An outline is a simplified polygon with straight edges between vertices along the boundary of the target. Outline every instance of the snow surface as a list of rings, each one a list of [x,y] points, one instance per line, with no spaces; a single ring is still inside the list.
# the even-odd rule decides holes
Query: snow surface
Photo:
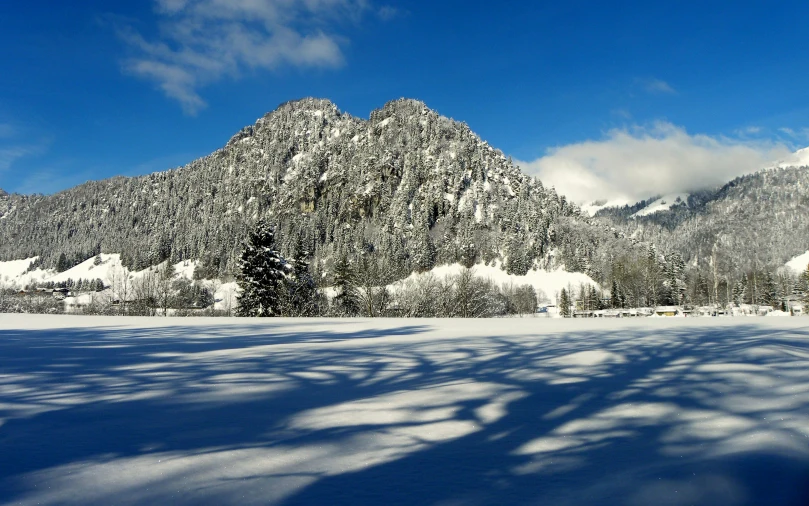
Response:
[[[793,258],[785,264],[785,265],[795,273],[800,273],[806,270],[809,265],[809,251],[804,253]]]
[[[621,207],[630,203],[625,199],[614,199],[616,200],[604,201],[595,201],[588,204],[584,204],[580,206],[581,211],[586,214],[590,216],[594,216],[600,210],[612,207]]]
[[[809,318],[581,320],[511,319],[471,320],[238,319],[87,317],[0,314],[0,504],[41,505],[171,504],[398,505],[422,504],[685,505],[804,505],[809,495]]]
[[[678,198],[682,202],[686,203],[689,195],[688,193],[679,193],[664,196],[656,200],[642,209],[631,215],[630,217],[646,216],[661,211],[668,210],[676,203]]]
[[[552,271],[540,270],[531,270],[525,275],[512,275],[501,269],[498,263],[494,265],[487,265],[480,263],[473,267],[474,276],[489,279],[498,285],[510,283],[517,285],[529,284],[533,286],[538,295],[544,294],[548,300],[555,302],[557,294],[564,288],[572,288],[577,291],[581,284],[589,284],[599,288],[598,284],[584,273],[576,272],[570,272],[560,269]],[[460,263],[437,266],[427,273],[413,273],[409,277],[390,286],[394,290],[397,285],[431,274],[440,279],[445,277],[458,275],[464,267]]]
[[[9,261],[4,261],[0,262],[0,281],[9,283],[13,280],[23,278],[23,273],[27,270],[31,263],[35,261],[38,257],[31,257],[31,258]]]
[[[109,284],[114,277],[120,277],[125,274],[134,279],[141,277],[146,273],[163,265],[153,266],[141,271],[130,271],[121,265],[120,254],[101,254],[102,261],[101,265],[95,265],[95,256],[61,273],[51,270],[38,269],[30,273],[22,274],[36,257],[28,259],[0,262],[0,281],[7,285],[22,287],[33,281],[44,282],[63,282],[69,279],[76,281],[80,279],[101,279],[105,284]],[[192,279],[194,269],[198,262],[185,260],[174,264],[176,276]]]

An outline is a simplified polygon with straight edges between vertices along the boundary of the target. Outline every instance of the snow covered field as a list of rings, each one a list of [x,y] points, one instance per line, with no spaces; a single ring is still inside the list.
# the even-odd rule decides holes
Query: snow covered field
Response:
[[[582,320],[515,319],[473,320],[302,320],[186,319],[0,315],[0,504],[295,504],[405,504],[803,505],[809,498],[809,318]]]

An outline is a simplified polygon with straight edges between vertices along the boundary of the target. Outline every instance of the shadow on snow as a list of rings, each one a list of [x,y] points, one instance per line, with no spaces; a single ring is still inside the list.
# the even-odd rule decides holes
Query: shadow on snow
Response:
[[[115,327],[3,331],[0,338],[0,502],[148,503],[403,504],[805,504],[809,498],[809,351],[807,330],[766,328],[754,325],[585,328],[569,332],[541,330],[541,324],[519,335],[491,334],[444,339],[456,324],[476,328],[473,322],[374,322],[280,320],[255,324],[163,327]],[[86,496],[79,486],[89,487],[99,470],[117,475]],[[64,487],[61,496],[38,496],[42,486]],[[167,471],[143,478],[163,464]]]

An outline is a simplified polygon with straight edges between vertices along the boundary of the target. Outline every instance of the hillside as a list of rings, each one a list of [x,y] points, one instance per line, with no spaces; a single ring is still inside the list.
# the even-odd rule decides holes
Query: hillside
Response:
[[[523,273],[532,267],[558,268],[586,272],[598,280],[607,278],[611,258],[632,248],[611,229],[581,216],[580,210],[537,180],[523,174],[505,156],[475,135],[466,124],[441,116],[418,101],[403,99],[388,103],[365,120],[341,112],[328,100],[306,99],[286,103],[234,135],[223,148],[184,167],[139,177],[93,181],[51,196],[4,195],[0,207],[0,261],[38,256],[40,266],[54,267],[74,265],[99,253],[120,253],[124,265],[135,270],[167,260],[201,259],[205,276],[231,273],[247,231],[262,217],[278,226],[282,252],[309,251],[316,271],[327,271],[330,260],[373,250],[397,267],[399,277],[440,264],[503,261],[510,272]]]
[[[644,213],[657,199],[653,198],[635,205],[601,210],[596,217],[638,239],[653,242],[683,256],[687,263],[706,266],[714,255],[725,270],[745,270],[767,268],[777,268],[793,257],[809,249],[809,167],[785,166],[781,164],[734,180],[717,189],[692,194],[680,202],[665,209]]]

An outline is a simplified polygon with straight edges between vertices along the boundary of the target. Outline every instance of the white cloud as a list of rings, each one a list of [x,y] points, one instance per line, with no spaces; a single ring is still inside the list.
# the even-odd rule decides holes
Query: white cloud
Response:
[[[677,92],[670,84],[665,81],[656,78],[640,79],[639,82],[642,86],[646,92],[653,94],[676,94]]]
[[[357,22],[369,6],[367,0],[156,0],[156,12],[159,17],[159,38],[151,41],[132,29],[121,30],[120,34],[136,53],[123,64],[127,72],[153,82],[168,96],[179,101],[186,112],[193,114],[206,105],[198,91],[200,87],[225,77],[238,78],[243,72],[259,69],[275,69],[283,65],[302,67],[340,67],[345,61],[339,42],[343,39],[326,31],[328,25],[345,21]]]
[[[33,154],[38,150],[28,146],[8,146],[6,147],[0,147],[0,173],[4,172],[11,168],[12,164],[18,159],[28,155]]]
[[[598,199],[637,201],[656,195],[683,192],[720,185],[738,176],[771,165],[773,161],[789,157],[791,151],[786,145],[776,142],[689,134],[682,128],[666,122],[657,122],[650,126],[610,130],[602,140],[581,142],[550,149],[547,155],[530,162],[517,162],[526,172],[538,176],[545,185],[553,185],[562,194],[579,203],[588,203]]]

